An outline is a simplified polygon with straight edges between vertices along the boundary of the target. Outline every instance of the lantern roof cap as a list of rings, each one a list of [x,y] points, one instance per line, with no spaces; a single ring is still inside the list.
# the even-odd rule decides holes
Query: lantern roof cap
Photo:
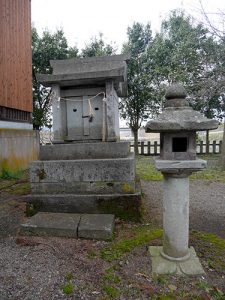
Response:
[[[146,126],[145,131],[148,132],[156,132],[195,131],[201,131],[215,129],[218,127],[218,120],[209,119],[204,116],[199,112],[192,109],[186,99],[187,94],[184,88],[181,84],[172,84],[166,91],[165,97],[166,99],[164,109],[161,115],[157,119],[149,121]]]

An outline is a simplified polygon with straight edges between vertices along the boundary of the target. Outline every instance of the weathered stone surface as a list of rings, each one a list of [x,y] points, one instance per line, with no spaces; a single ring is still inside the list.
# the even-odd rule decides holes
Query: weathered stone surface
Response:
[[[24,199],[28,203],[28,207],[31,205],[38,211],[64,212],[77,213],[98,213],[113,214],[123,219],[131,221],[141,221],[141,194],[140,190],[133,194],[117,194],[95,195],[85,195],[63,194],[56,194],[58,195],[50,194],[40,194],[25,196]]]
[[[168,176],[164,176],[163,187],[163,227],[164,231],[163,246],[163,252],[168,258],[181,259],[187,255],[189,251],[188,250],[189,223],[189,177],[183,178],[184,177],[175,178]]]
[[[186,90],[184,88],[181,84],[174,84],[170,86],[169,86],[166,91],[165,96],[165,97],[167,100],[174,99],[181,99],[186,98],[187,94]]]
[[[179,263],[179,266],[182,273],[186,275],[204,275],[205,273],[203,268],[196,253],[194,248],[192,246],[189,251],[190,251],[190,259],[187,260]]]
[[[166,108],[158,118],[147,123],[145,132],[162,132],[183,131],[200,131],[214,129],[218,127],[218,120],[210,120],[205,117],[199,112],[195,111],[191,108],[183,108],[179,109],[177,108],[173,110],[172,108]]]
[[[77,142],[70,144],[64,144],[46,145],[40,147],[40,160],[64,160],[87,159],[95,159],[102,158],[100,159],[109,158],[122,158],[127,157],[130,151],[130,142],[108,142],[103,143],[101,142],[85,143],[81,143]]]
[[[92,72],[95,72],[103,70],[109,70],[123,66],[123,62],[129,60],[129,55],[125,54],[126,55],[116,55],[108,56],[94,57],[80,58],[75,58],[63,60],[51,60],[50,63],[53,69],[53,74],[79,74],[89,72],[92,74]]]
[[[156,169],[162,172],[167,173],[175,173],[173,174],[184,172],[186,171],[191,173],[192,172],[204,169],[207,167],[207,163],[206,161],[201,159],[193,160],[170,160],[156,159],[155,161],[155,165]]]
[[[165,274],[184,275],[182,276],[189,275],[201,275],[205,274],[205,273],[197,256],[193,247],[190,248],[190,256],[187,260],[182,262],[172,261],[168,260],[161,256],[162,247],[154,246],[150,246],[149,249],[150,254],[152,258],[152,274]]]
[[[27,223],[21,224],[21,229],[20,234],[30,235],[45,236],[51,236],[70,237],[77,238],[77,231],[78,225],[80,221],[80,215],[78,214],[55,213],[44,212],[40,212],[29,219]]]
[[[162,132],[160,135],[160,141],[161,145],[160,150],[160,159],[167,160],[196,160],[196,133],[192,131],[183,131],[181,132],[171,132],[173,133],[168,132],[166,133]],[[183,140],[184,143],[186,147],[187,145],[187,147],[186,151],[173,151],[174,146],[179,147]]]
[[[77,181],[75,182],[61,182],[57,183],[55,182],[51,183],[39,182],[31,183],[31,190],[32,194],[92,194],[90,195],[97,194],[126,194],[135,193],[135,181],[123,182],[110,181],[108,182],[101,181],[93,182],[95,181],[85,182],[81,182]]]
[[[78,237],[81,238],[103,240],[107,240],[111,239],[113,235],[114,225],[115,220],[114,215],[108,214],[85,214],[81,216],[81,218],[78,229]]]
[[[186,131],[198,131],[214,129],[218,127],[219,122],[216,120],[209,119],[203,116],[200,112],[193,110],[185,99],[186,95],[186,92],[182,85],[178,84],[175,84],[170,86],[167,90],[166,95],[166,99],[165,108],[162,113],[157,119],[149,121],[146,126],[146,132],[163,132]]]
[[[53,85],[57,83],[61,86],[77,86],[95,84],[97,85],[104,84],[106,80],[114,80],[115,88],[119,90],[120,96],[126,96],[127,94],[126,62],[130,58],[126,55],[113,55],[115,56],[96,57],[76,59],[58,60],[50,61],[53,68],[53,74],[37,74],[36,76],[38,81],[40,81],[43,85],[48,86]]]
[[[63,160],[41,161],[35,161],[30,164],[30,182],[57,183],[63,182],[86,181],[130,181],[134,180],[135,176],[134,171],[134,156],[131,152],[127,158],[107,159],[96,159],[74,160]]]
[[[68,237],[75,238],[79,237],[80,238],[92,239],[103,240],[108,240],[112,238],[114,227],[114,215],[108,214],[81,214],[63,213],[59,213],[39,212],[28,220],[27,223],[21,224],[20,233],[22,235],[50,236]]]

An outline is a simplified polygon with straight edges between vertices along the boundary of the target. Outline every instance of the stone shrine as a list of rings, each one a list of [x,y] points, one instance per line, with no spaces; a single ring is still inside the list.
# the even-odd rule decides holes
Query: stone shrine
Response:
[[[135,220],[139,219],[140,193],[137,189],[135,178],[135,169],[134,154],[130,152],[129,142],[120,142],[119,131],[119,97],[127,96],[127,89],[126,72],[128,57],[124,55],[114,55],[114,56],[61,60],[51,61],[53,74],[38,74],[37,78],[44,86],[52,88],[53,131],[54,138],[52,145],[41,146],[40,153],[40,160],[30,163],[30,171],[31,193],[28,198],[29,205],[34,205],[39,211],[82,213],[112,213],[118,216]]]
[[[198,112],[193,110],[189,105],[186,99],[186,93],[182,85],[177,84],[169,87],[165,95],[166,99],[165,107],[162,113],[158,118],[147,123],[146,128],[146,132],[160,132],[160,157],[155,160],[155,165],[157,170],[161,171],[164,177],[163,184],[163,247],[150,247],[150,253],[152,257],[152,272],[159,274],[175,274],[196,275],[205,273],[203,269],[193,247],[189,248],[189,177],[192,173],[206,168],[206,161],[196,158],[196,131],[215,129],[218,127],[218,121],[207,119]]]

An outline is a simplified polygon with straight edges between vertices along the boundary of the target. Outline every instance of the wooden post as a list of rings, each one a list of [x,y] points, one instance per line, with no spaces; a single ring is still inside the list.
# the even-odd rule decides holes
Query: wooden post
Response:
[[[151,149],[150,151],[151,143],[152,142],[148,141],[147,146],[147,155],[149,155],[150,157],[151,153]]]
[[[200,141],[200,149],[199,153],[200,155],[203,154],[203,141]]]
[[[154,155],[157,155],[159,153],[157,152],[158,142],[157,141],[154,141]]]
[[[209,154],[209,130],[206,130],[206,154]]]
[[[213,145],[213,149],[212,153],[215,154],[216,154],[216,141],[213,141],[212,147]]]
[[[222,145],[222,139],[219,143],[219,152],[217,153],[221,153]]]
[[[144,155],[144,142],[142,140],[141,145],[141,155]]]

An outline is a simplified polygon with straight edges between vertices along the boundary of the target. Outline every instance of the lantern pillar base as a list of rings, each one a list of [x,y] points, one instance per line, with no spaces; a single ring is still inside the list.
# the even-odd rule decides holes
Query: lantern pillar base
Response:
[[[150,245],[149,250],[151,256],[152,266],[152,274],[163,274],[184,275],[182,276],[189,275],[201,275],[205,274],[205,273],[193,247],[190,247],[189,251],[190,253],[190,257],[185,260],[180,261],[178,260],[171,260],[167,259],[161,255],[163,248],[158,246],[151,246]]]

